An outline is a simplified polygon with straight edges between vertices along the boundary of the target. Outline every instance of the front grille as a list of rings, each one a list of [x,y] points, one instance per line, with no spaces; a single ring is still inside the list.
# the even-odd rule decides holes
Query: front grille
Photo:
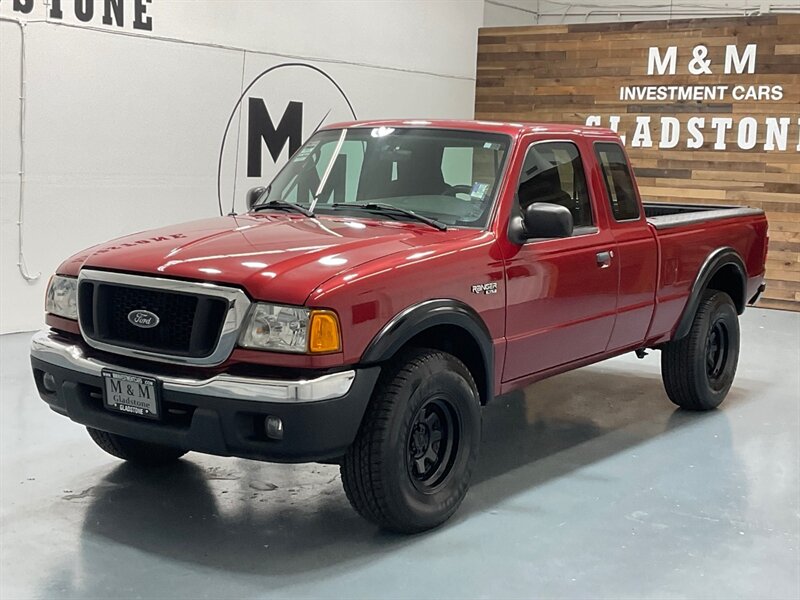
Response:
[[[80,282],[79,305],[81,325],[84,335],[93,340],[116,346],[170,355],[199,358],[209,356],[216,348],[228,308],[228,301],[220,297],[88,280]],[[136,310],[150,311],[159,317],[159,322],[155,327],[145,328],[133,325],[127,315]]]
[[[105,295],[103,302],[107,304],[108,326],[108,335],[110,339],[123,340],[133,345],[141,347],[159,348],[165,351],[178,352],[189,352],[192,329],[198,302],[197,297],[185,295],[118,286],[101,286],[101,294]],[[159,316],[160,322],[156,327],[147,329],[135,326],[128,319],[128,313],[140,309],[150,311]]]

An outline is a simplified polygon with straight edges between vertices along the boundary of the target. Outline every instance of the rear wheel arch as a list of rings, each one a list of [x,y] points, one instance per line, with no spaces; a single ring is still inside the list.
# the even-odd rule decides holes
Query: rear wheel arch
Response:
[[[408,307],[391,319],[372,340],[362,356],[361,362],[365,364],[383,363],[390,360],[404,350],[412,347],[436,349],[452,354],[464,363],[472,374],[478,388],[482,405],[494,395],[494,353],[491,335],[484,321],[475,310],[463,302],[453,299],[435,299],[425,301]]]
[[[724,247],[716,250],[708,256],[702,265],[692,286],[687,303],[678,323],[673,340],[683,339],[689,332],[693,321],[704,294],[708,290],[724,291],[733,301],[738,314],[743,314],[746,304],[747,272],[743,260],[737,251],[730,247]]]
[[[706,288],[707,289],[725,292],[731,299],[736,307],[738,313],[742,314],[746,304],[746,276],[744,266],[731,261],[719,267],[710,280]]]

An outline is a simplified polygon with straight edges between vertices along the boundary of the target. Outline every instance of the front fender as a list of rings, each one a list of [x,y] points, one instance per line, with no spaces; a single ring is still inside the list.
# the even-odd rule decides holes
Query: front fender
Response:
[[[491,398],[494,390],[493,385],[494,352],[491,335],[481,316],[470,306],[460,300],[443,298],[424,301],[408,307],[393,317],[375,336],[368,345],[361,358],[362,364],[373,364],[383,362],[389,359],[414,337],[432,327],[443,325],[455,326],[465,331],[473,338],[480,350],[484,369],[484,389],[480,391],[485,399]]]

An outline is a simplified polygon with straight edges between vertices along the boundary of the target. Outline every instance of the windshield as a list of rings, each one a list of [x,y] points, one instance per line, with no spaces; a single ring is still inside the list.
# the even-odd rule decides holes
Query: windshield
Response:
[[[417,128],[364,127],[341,130],[328,130],[315,134],[299,149],[273,181],[256,206],[273,201],[291,202],[310,208],[318,191],[314,212],[319,213],[336,212],[364,216],[357,204],[379,203],[388,204],[453,226],[484,227],[488,219],[510,143],[510,137],[499,134]],[[388,211],[384,214],[369,213],[371,218],[394,219],[403,217],[399,214]]]

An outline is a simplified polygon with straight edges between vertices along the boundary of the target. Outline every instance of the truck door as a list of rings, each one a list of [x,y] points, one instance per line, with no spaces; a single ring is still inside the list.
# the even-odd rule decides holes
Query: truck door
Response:
[[[589,194],[586,176],[587,164],[575,140],[562,141],[533,141],[528,144],[517,184],[517,202],[522,209],[532,202],[550,202],[566,206],[572,214],[575,227],[572,237],[557,239],[535,239],[519,245],[509,243],[506,274],[507,296],[507,348],[503,381],[508,381],[550,369],[605,351],[614,325],[619,274],[613,238],[604,223],[599,223],[596,199]]]
[[[616,246],[616,258],[620,271],[616,320],[608,347],[610,351],[617,350],[639,344],[645,339],[653,313],[655,294],[658,276],[658,262],[657,247],[654,233],[647,223],[626,156],[621,146],[614,142],[598,142],[593,145],[599,168],[599,175],[603,182],[602,186],[595,186],[603,191],[606,197],[601,201],[605,202],[609,216],[609,227]]]

